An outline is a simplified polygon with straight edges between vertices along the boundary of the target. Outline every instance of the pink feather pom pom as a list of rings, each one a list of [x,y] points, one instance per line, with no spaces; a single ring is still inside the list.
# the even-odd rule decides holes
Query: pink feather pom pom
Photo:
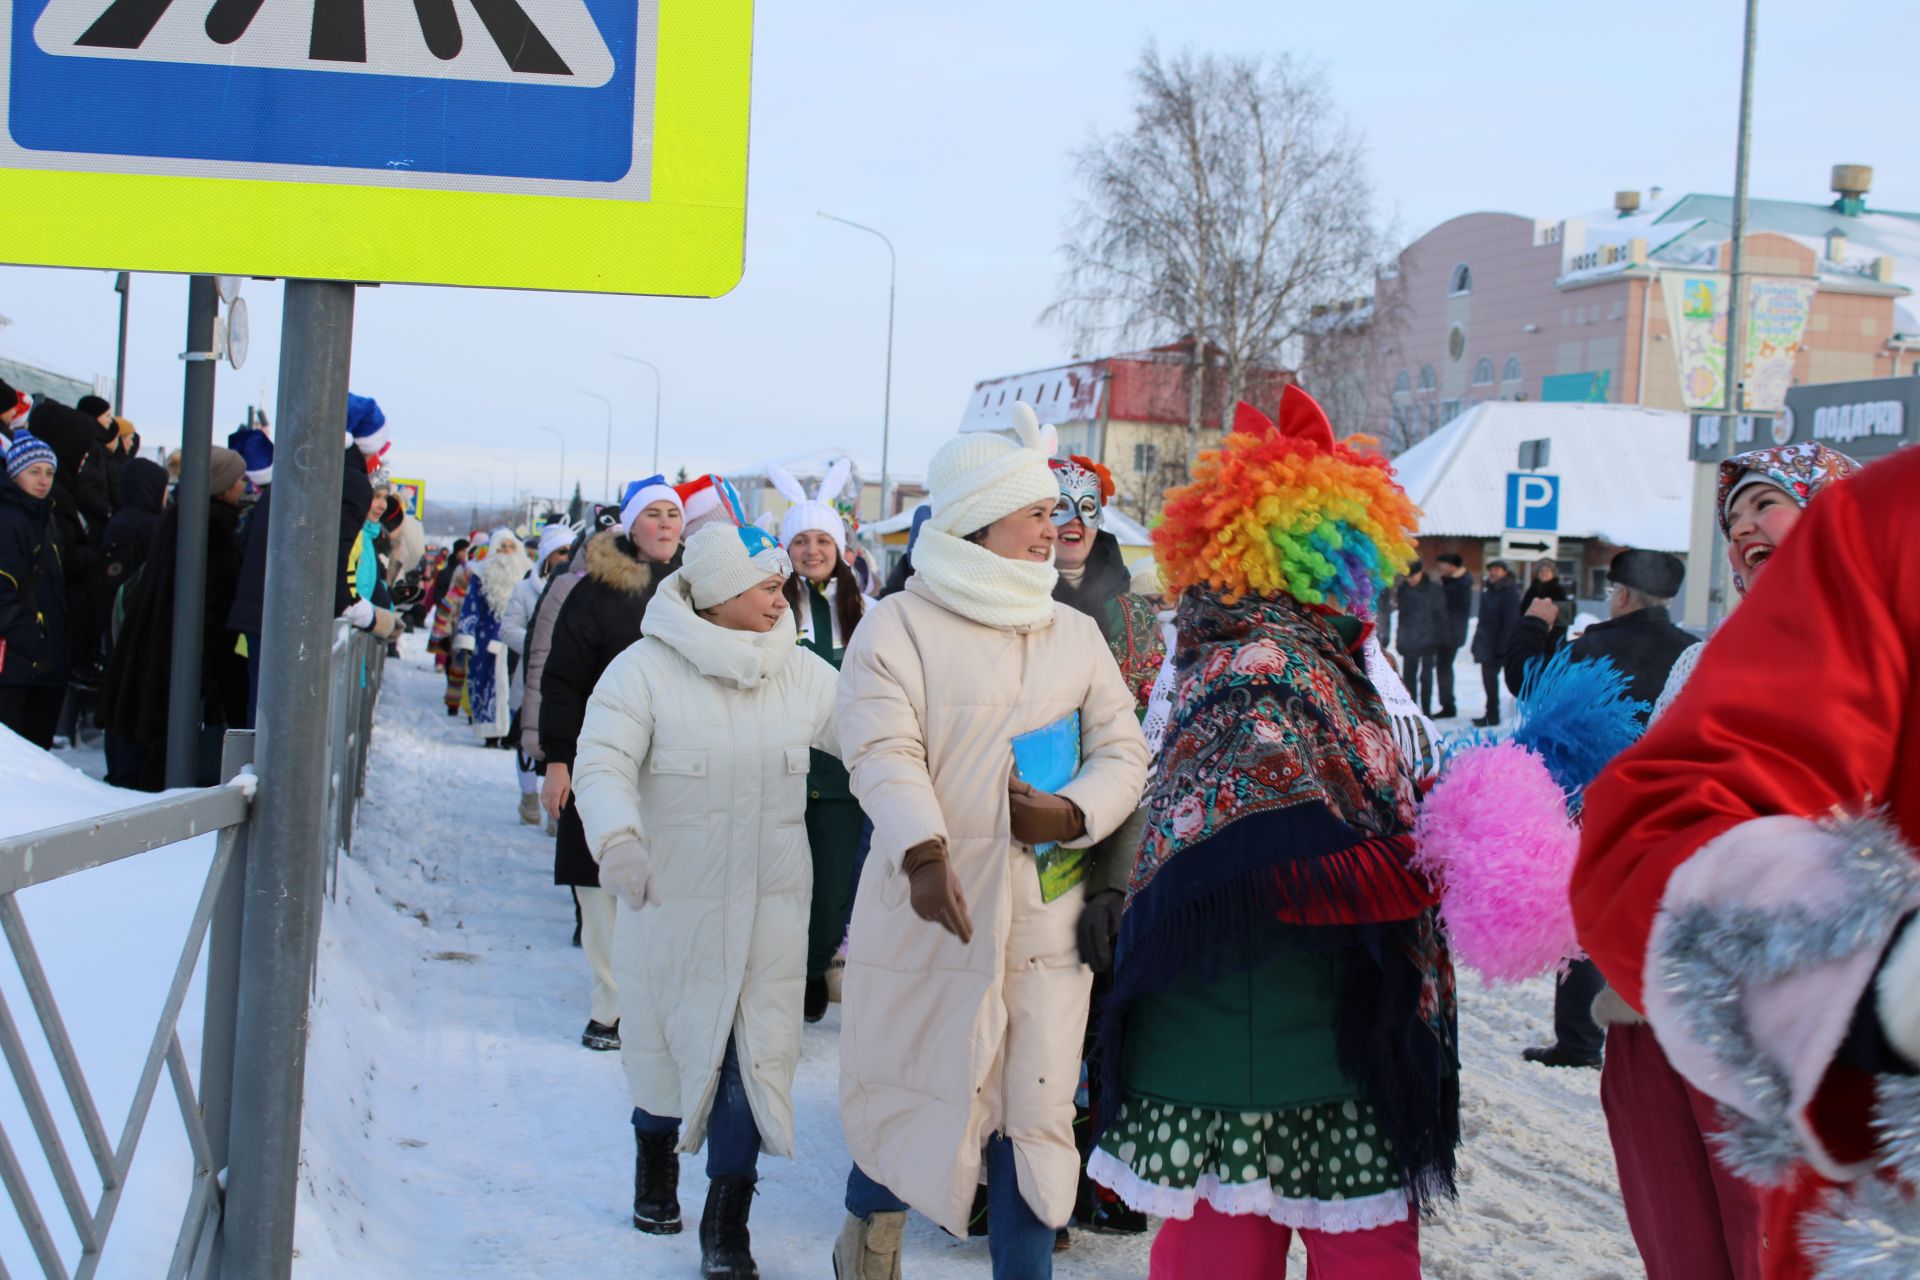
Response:
[[[1414,831],[1416,851],[1412,864],[1442,888],[1440,913],[1456,956],[1491,982],[1518,982],[1546,972],[1579,953],[1569,900],[1570,880],[1579,845],[1579,829],[1568,819],[1564,795],[1538,754],[1511,740],[1471,748],[1455,756],[1420,808]]]

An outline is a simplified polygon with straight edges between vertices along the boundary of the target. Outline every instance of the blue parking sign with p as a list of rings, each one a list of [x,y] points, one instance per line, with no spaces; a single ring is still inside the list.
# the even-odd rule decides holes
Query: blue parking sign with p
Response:
[[[172,172],[179,163],[210,176],[298,177],[298,170],[358,171],[376,184],[510,192],[556,182],[615,185],[600,194],[646,200],[657,4],[627,0],[11,0],[7,124],[12,144],[36,152],[86,156],[88,169],[116,156],[129,172]]]
[[[1510,529],[1549,532],[1557,531],[1559,523],[1558,510],[1560,480],[1558,476],[1527,472],[1514,472],[1507,475],[1506,492],[1506,526]]]

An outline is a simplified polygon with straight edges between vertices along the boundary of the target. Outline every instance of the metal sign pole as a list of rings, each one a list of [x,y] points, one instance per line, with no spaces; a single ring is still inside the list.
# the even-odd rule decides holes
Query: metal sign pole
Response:
[[[189,295],[180,479],[176,497],[178,526],[167,725],[165,782],[168,787],[192,786],[197,782],[198,744],[202,711],[201,678],[211,436],[213,427],[216,353],[212,350],[219,303],[214,279],[198,274],[190,279]]]
[[[294,280],[285,285],[275,478],[261,650],[257,756],[261,780],[250,836],[243,922],[223,1275],[284,1280],[291,1272],[310,987],[318,941],[320,871],[327,857],[328,679],[340,529],[343,441],[354,301],[351,284]]]

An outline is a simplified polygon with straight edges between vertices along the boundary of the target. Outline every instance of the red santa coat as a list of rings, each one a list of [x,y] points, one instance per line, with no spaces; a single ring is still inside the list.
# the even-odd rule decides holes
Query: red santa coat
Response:
[[[1823,1190],[1869,1176],[1877,1162],[1866,1122],[1874,1102],[1874,1078],[1834,1061],[1894,927],[1920,900],[1920,616],[1920,449],[1890,458],[1822,494],[1709,648],[1672,711],[1615,761],[1587,793],[1581,853],[1570,887],[1579,939],[1620,995],[1647,1014],[1672,1062],[1693,1084],[1751,1121],[1758,1143],[1733,1150],[1735,1165],[1771,1143],[1773,1188],[1766,1193],[1766,1266],[1770,1278],[1814,1275],[1802,1229]]]

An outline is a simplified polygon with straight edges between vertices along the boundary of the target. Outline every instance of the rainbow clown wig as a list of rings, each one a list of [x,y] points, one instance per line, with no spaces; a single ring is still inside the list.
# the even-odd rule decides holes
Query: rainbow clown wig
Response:
[[[1201,453],[1193,483],[1169,492],[1163,521],[1154,533],[1154,545],[1171,593],[1197,586],[1213,589],[1229,604],[1248,594],[1288,594],[1306,604],[1331,606],[1361,617],[1371,617],[1376,592],[1417,556],[1412,542],[1420,513],[1397,483],[1387,459],[1352,448],[1373,444],[1364,436],[1337,443],[1324,411],[1309,394],[1290,384],[1281,396],[1279,425],[1244,402],[1236,407],[1233,429],[1219,448]]]

